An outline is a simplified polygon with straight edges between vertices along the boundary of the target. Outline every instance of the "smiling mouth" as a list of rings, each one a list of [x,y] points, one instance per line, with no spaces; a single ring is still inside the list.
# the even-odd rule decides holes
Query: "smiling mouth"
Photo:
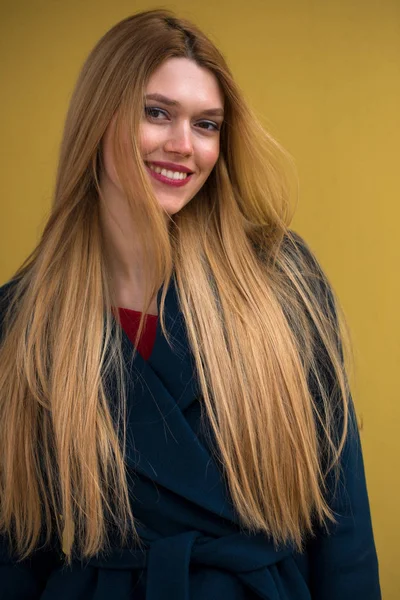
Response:
[[[155,165],[149,162],[144,163],[154,172],[174,181],[182,181],[186,179],[194,173],[190,173],[184,172],[171,170],[166,168]]]
[[[169,186],[177,187],[181,187],[187,185],[191,179],[194,173],[186,173],[177,171],[173,171],[147,162],[145,162],[146,168],[151,176],[162,184]]]

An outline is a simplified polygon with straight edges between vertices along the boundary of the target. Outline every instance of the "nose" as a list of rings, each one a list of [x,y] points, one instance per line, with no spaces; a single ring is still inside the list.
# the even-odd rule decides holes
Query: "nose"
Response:
[[[164,150],[167,152],[179,154],[185,156],[189,156],[193,154],[193,145],[191,128],[189,123],[184,122],[175,124],[173,128],[171,129],[170,134],[164,146]]]

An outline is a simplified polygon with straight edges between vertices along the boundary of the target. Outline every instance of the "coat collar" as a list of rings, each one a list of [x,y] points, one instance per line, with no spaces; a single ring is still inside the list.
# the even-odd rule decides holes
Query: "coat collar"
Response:
[[[132,359],[133,347],[127,335],[123,332],[122,347],[127,370],[126,388],[127,392],[127,447],[126,456],[128,465],[155,482],[202,507],[230,520],[236,520],[232,505],[226,501],[229,497],[225,481],[208,447],[201,442],[187,416],[194,404],[201,401],[194,360],[188,341],[183,315],[180,308],[174,275],[167,290],[165,305],[165,318],[167,331],[173,347],[171,348],[162,332],[158,319],[155,342],[149,360],[145,361],[139,353]],[[160,309],[161,287],[157,295],[157,305]]]

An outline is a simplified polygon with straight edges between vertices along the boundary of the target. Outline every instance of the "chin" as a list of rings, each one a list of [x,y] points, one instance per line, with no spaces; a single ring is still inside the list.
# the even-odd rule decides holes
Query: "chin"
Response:
[[[178,190],[178,193],[174,193],[164,194],[156,193],[156,197],[160,205],[166,210],[180,210],[186,204],[190,201],[193,195],[188,196],[187,194],[180,194]]]
[[[170,199],[166,200],[168,201],[159,201],[160,205],[166,213],[167,213],[171,216],[172,216],[180,211],[188,202],[189,201],[174,201]]]

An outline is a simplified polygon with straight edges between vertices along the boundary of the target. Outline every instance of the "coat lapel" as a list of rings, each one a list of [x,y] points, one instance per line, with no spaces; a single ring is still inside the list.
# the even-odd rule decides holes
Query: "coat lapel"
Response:
[[[230,520],[235,520],[232,507],[229,503],[226,485],[209,449],[199,438],[185,416],[185,412],[199,401],[199,390],[192,354],[189,347],[183,316],[180,310],[174,276],[166,294],[166,326],[173,346],[171,350],[158,322],[153,350],[149,360],[145,361],[138,352],[132,360],[133,347],[127,335],[123,331],[123,352],[127,368],[127,464],[155,482],[198,505]],[[157,305],[160,306],[162,287],[157,294]]]

